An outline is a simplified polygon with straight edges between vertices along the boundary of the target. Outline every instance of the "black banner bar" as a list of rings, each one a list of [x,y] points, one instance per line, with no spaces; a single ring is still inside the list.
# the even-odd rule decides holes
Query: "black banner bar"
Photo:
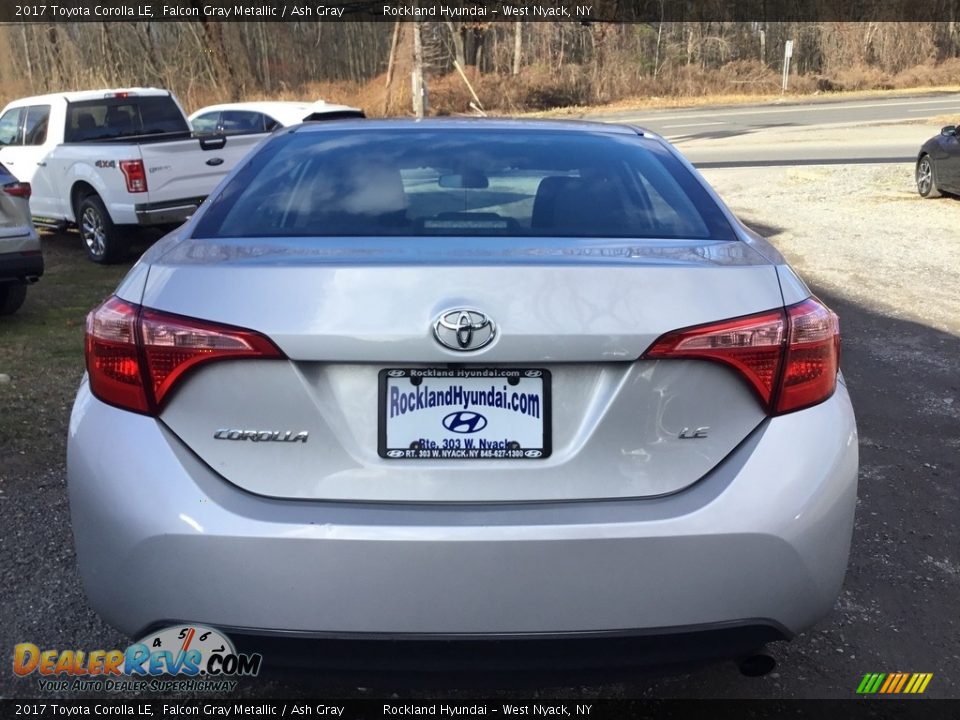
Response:
[[[736,22],[909,21],[957,21],[960,17],[960,0],[473,0],[72,0],[27,2],[4,0],[0,5],[0,23],[121,22],[252,22],[433,21],[614,22],[635,23],[732,21]]]
[[[62,718],[83,716],[141,718],[223,717],[294,718],[313,718],[355,720],[418,718],[516,718],[523,720],[577,718],[585,720],[668,718],[688,718],[716,720],[751,720],[755,718],[789,718],[793,720],[876,720],[882,718],[896,718],[900,720],[953,720],[960,711],[960,700],[929,700],[919,698],[913,699],[868,700],[665,700],[601,699],[473,700],[273,699],[267,700],[179,699],[159,700],[60,700],[56,699],[0,700],[0,712],[4,718]]]

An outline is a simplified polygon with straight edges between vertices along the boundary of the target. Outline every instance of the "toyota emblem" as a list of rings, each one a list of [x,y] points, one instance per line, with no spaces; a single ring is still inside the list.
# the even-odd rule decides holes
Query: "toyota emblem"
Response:
[[[435,339],[442,345],[450,349],[460,351],[469,351],[478,350],[488,345],[494,340],[496,333],[496,328],[494,323],[487,315],[478,311],[467,309],[454,309],[442,312],[433,325]]]

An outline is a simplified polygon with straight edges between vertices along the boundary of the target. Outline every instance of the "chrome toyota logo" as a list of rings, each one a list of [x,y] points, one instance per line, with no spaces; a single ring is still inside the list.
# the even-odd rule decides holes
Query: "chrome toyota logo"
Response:
[[[470,351],[482,348],[489,344],[495,339],[496,329],[494,322],[486,315],[478,311],[466,309],[454,309],[443,312],[434,324],[434,336],[439,343],[450,349],[461,351]]]

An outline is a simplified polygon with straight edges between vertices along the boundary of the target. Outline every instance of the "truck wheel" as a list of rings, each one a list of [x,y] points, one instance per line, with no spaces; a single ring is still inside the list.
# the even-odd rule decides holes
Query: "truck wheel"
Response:
[[[80,200],[77,207],[77,225],[86,246],[89,258],[94,262],[105,264],[115,263],[124,259],[127,251],[126,244],[120,236],[117,228],[113,223],[100,198],[96,195],[88,195]]]
[[[0,315],[9,315],[14,313],[23,305],[26,295],[26,284],[15,282],[10,283],[0,283]]]

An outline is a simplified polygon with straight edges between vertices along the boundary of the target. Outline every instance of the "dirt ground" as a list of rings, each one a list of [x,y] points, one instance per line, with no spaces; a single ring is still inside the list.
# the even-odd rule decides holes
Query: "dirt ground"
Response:
[[[501,691],[498,696],[587,698],[608,697],[699,697],[848,698],[866,672],[933,672],[926,696],[960,698],[960,530],[957,525],[960,386],[960,199],[921,200],[912,189],[911,167],[900,165],[855,165],[849,166],[711,170],[704,174],[745,222],[771,238],[817,293],[841,315],[843,366],[856,409],[861,436],[861,468],[858,512],[848,577],[833,613],[810,631],[772,649],[779,662],[775,672],[761,679],[743,678],[730,663],[671,678],[591,686]],[[87,606],[76,574],[65,489],[63,447],[70,398],[82,371],[79,342],[84,312],[114,285],[121,272],[94,267],[83,258],[76,236],[47,237],[45,244],[51,272],[33,289],[20,319],[0,322],[0,371],[14,378],[0,389],[0,582],[5,589],[0,618],[0,652],[10,652],[16,642],[31,641],[43,647],[94,649],[126,646],[126,639],[106,626]],[[237,693],[242,696],[312,697],[325,690],[323,677],[274,677],[243,681]],[[15,679],[7,666],[0,673],[0,697],[38,696],[36,681]],[[390,687],[337,689],[333,695],[423,697],[436,692]],[[476,697],[476,690],[462,690],[458,697]]]

